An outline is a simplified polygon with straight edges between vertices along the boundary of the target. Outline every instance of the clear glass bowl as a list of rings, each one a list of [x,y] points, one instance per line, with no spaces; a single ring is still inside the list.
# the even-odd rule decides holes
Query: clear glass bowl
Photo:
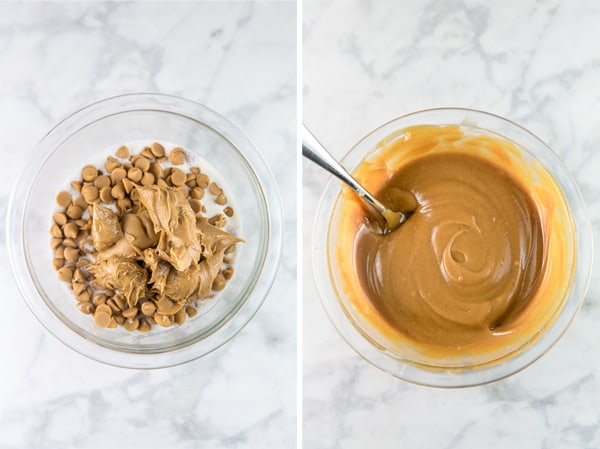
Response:
[[[463,387],[483,384],[504,378],[519,371],[532,363],[548,351],[566,331],[582,304],[590,280],[592,261],[592,234],[583,199],[577,184],[557,155],[537,137],[524,128],[502,117],[475,110],[455,108],[441,108],[416,112],[394,119],[373,131],[354,146],[342,160],[342,164],[352,173],[364,159],[371,157],[382,149],[381,142],[400,134],[402,129],[417,125],[459,125],[471,135],[478,134],[491,135],[511,142],[525,159],[541,164],[554,179],[566,200],[573,221],[574,235],[563,236],[571,240],[569,256],[577,269],[572,270],[570,288],[566,288],[560,299],[559,311],[543,327],[529,330],[535,336],[520,347],[506,349],[506,356],[498,363],[491,362],[481,363],[467,357],[451,366],[437,359],[429,358],[413,350],[401,354],[356,310],[345,291],[335,260],[336,225],[339,218],[341,183],[334,178],[329,181],[321,198],[314,223],[312,249],[314,276],[323,306],[333,325],[348,344],[367,361],[394,376],[418,384],[441,387]]]
[[[230,121],[204,106],[188,100],[171,96],[154,94],[132,94],[105,99],[79,110],[54,127],[38,144],[14,186],[7,213],[7,239],[11,266],[19,288],[28,306],[44,326],[56,337],[71,348],[93,359],[113,365],[134,368],[159,368],[183,363],[207,354],[224,344],[243,328],[257,312],[268,294],[278,267],[282,241],[282,208],[276,183],[268,166],[256,148]],[[234,276],[210,306],[180,326],[164,328],[155,325],[150,333],[128,332],[122,328],[106,329],[97,327],[90,316],[81,313],[67,284],[59,281],[52,265],[49,230],[52,214],[56,207],[55,196],[67,180],[75,179],[83,166],[107,155],[98,153],[133,140],[160,141],[177,144],[207,160],[229,184],[230,195],[234,198],[241,236],[246,242],[237,246]]]

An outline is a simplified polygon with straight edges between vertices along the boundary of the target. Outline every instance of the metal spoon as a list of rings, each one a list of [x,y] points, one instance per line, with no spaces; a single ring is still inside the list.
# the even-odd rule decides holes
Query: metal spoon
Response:
[[[323,146],[305,126],[303,126],[302,145],[302,155],[337,177],[345,183],[365,201],[376,213],[384,227],[384,232],[389,232],[394,230],[407,219],[406,215],[402,213],[393,211],[388,208],[367,191],[364,187],[353,178],[347,171]]]

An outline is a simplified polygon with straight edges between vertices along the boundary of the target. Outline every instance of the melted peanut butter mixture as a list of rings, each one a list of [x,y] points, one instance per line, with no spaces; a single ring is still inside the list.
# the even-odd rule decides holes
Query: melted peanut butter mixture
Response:
[[[510,331],[512,323],[536,289],[543,263],[543,244],[539,217],[530,199],[506,172],[478,157],[458,154],[438,154],[418,159],[396,173],[378,195],[393,210],[410,209],[404,205],[407,192],[413,193],[419,205],[407,222],[395,231],[385,235],[364,228],[357,236],[355,253],[357,274],[369,299],[388,323],[415,340],[440,345],[463,345],[485,338],[489,333]]]
[[[562,309],[575,269],[572,243],[573,221],[559,186],[542,165],[524,155],[510,141],[490,135],[467,134],[458,126],[416,126],[399,131],[383,140],[372,154],[363,160],[354,173],[355,178],[390,208],[410,215],[407,221],[393,232],[382,235],[359,198],[347,188],[336,207],[329,237],[334,249],[335,276],[348,301],[344,305],[347,314],[364,335],[376,344],[406,358],[427,363],[434,359],[443,366],[462,366],[467,355],[471,363],[495,363],[536,340]]]

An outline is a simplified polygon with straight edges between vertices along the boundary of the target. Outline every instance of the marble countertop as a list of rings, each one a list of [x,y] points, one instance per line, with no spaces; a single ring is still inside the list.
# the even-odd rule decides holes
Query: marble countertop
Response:
[[[296,446],[296,151],[296,6],[295,2],[107,3],[38,2],[30,3],[0,2],[0,134],[3,140],[0,149],[0,282],[3,287],[0,337],[0,448],[225,448],[288,448]],[[152,371],[137,371],[110,367],[85,358],[63,345],[42,328],[23,302],[12,277],[6,255],[5,214],[12,183],[38,140],[57,122],[80,107],[106,97],[129,92],[158,92],[182,96],[204,104],[233,120],[261,150],[274,171],[285,206],[285,254],[274,287],[259,313],[239,335],[212,355],[178,367]]]
[[[600,52],[600,8],[597,2],[563,0],[488,2],[477,0],[439,1],[335,0],[303,0],[303,121],[338,158],[372,129],[394,117],[420,109],[443,106],[461,106],[491,111],[515,120],[533,131],[558,152],[582,188],[596,236],[600,231]],[[310,239],[315,209],[328,176],[306,160],[303,164],[303,352],[303,432],[305,449],[416,448],[493,448],[524,447],[532,449],[600,448],[600,272],[596,263],[583,308],[564,338],[538,362],[511,378],[488,386],[456,390],[442,390],[417,386],[395,379],[364,362],[336,333],[320,305],[311,274]]]

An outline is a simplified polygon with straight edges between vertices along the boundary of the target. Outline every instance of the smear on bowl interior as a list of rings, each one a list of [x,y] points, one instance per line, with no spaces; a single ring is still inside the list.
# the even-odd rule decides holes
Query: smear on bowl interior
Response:
[[[446,360],[450,366],[465,364],[457,356],[496,362],[535,340],[552,321],[562,307],[562,293],[570,287],[572,267],[564,267],[569,248],[561,237],[562,232],[572,232],[573,222],[566,202],[554,179],[537,161],[527,158],[510,142],[499,136],[474,134],[453,126],[417,126],[405,129],[384,141],[375,155],[364,160],[355,171],[356,178],[391,209],[411,212],[409,219],[398,229],[386,235],[374,232],[360,200],[350,191],[343,192],[333,241],[336,246],[335,257],[344,291],[349,298],[348,313],[370,338],[403,357],[425,360]]]
[[[237,226],[230,226],[235,220],[233,208],[223,188],[200,167],[190,164],[191,155],[178,146],[167,152],[162,144],[155,142],[134,155],[126,145],[118,148],[114,155],[107,158],[102,167],[90,164],[82,168],[81,177],[71,182],[70,188],[59,192],[56,197],[58,209],[52,216],[51,247],[54,252],[53,264],[59,279],[71,286],[79,311],[91,315],[97,326],[108,328],[122,327],[130,331],[149,331],[154,323],[166,327],[183,324],[187,318],[197,314],[197,306],[225,288],[227,282],[234,274],[235,244],[243,241],[235,233]]]

